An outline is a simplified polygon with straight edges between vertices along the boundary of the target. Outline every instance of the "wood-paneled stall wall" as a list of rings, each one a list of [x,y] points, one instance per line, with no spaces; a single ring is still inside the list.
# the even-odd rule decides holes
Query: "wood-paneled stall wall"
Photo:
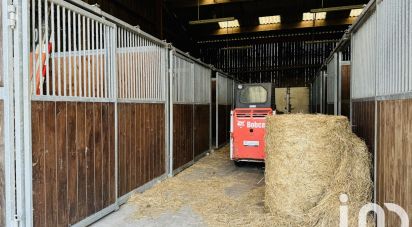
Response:
[[[38,55],[44,45],[32,40],[31,45],[30,63],[32,160],[33,220],[34,226],[68,226],[76,224],[87,225],[100,216],[95,213],[106,213],[114,210],[129,197],[132,192],[167,176],[167,110],[166,106],[167,94],[167,71],[168,53],[167,44],[144,35],[141,31],[120,25],[116,26],[102,18],[89,14],[73,5],[69,15],[65,5],[47,3],[50,9],[44,8],[46,0],[42,0],[41,5],[35,4],[41,12],[31,16],[41,22],[38,16],[46,13],[50,10],[56,12],[45,21],[56,33],[54,37],[43,37],[51,41],[48,54]],[[61,25],[55,21],[63,21],[67,15],[76,18],[88,18],[83,20],[69,20]],[[42,24],[32,23],[37,30]],[[40,74],[43,67],[46,75]],[[35,37],[33,29],[31,37]],[[47,32],[40,35],[48,36]]]
[[[213,101],[213,113],[214,115],[212,124],[213,124],[214,136],[213,143],[216,148],[220,147],[224,145],[229,142],[230,136],[230,125],[231,111],[233,107],[233,91],[234,81],[222,73],[216,72],[216,79],[214,79],[212,83]]]
[[[173,147],[172,168],[173,173],[177,173],[189,165],[206,152],[210,150],[211,142],[211,75],[212,71],[199,63],[194,61],[179,53],[174,53],[173,64],[173,69],[174,75],[172,93],[172,127]]]
[[[412,184],[410,180],[412,176],[412,97],[412,74],[409,66],[412,61],[412,46],[398,40],[412,40],[412,34],[410,29],[405,31],[411,24],[406,21],[411,21],[410,6],[410,0],[396,0],[394,1],[378,1],[375,7],[369,8],[366,19],[352,34],[352,84],[351,88],[352,100],[352,122],[354,126],[354,131],[360,136],[364,138],[374,154],[375,171],[375,201],[384,208],[386,203],[394,203],[404,209],[409,217],[410,223],[403,223],[402,227],[412,224]],[[386,226],[401,226],[401,220],[398,215],[385,209],[385,216]],[[392,20],[386,20],[389,15],[395,15]]]

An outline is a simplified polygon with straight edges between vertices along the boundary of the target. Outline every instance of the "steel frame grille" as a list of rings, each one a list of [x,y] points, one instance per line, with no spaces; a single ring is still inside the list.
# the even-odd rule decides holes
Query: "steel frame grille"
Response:
[[[114,74],[115,64],[114,57],[115,25],[89,12],[73,6],[62,0],[31,0],[30,14],[30,59],[29,74],[32,99],[39,100],[61,100],[62,97],[67,99],[99,101],[115,98],[114,91]]]
[[[118,94],[118,98],[122,100],[141,101],[151,101],[166,102],[166,75],[167,49],[152,41],[140,35],[134,31],[119,27],[117,30],[117,52],[116,50],[117,66]]]

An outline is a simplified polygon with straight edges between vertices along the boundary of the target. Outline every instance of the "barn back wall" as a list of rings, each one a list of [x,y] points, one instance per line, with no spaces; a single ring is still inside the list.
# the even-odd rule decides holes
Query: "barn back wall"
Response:
[[[221,36],[211,39],[199,41],[197,44],[200,50],[201,60],[222,69],[241,81],[248,82],[273,82],[276,87],[301,87],[308,86],[315,76],[320,66],[334,48],[337,42],[344,32],[344,29],[335,29],[302,29],[298,31],[290,32],[257,34],[246,34],[234,36]],[[349,52],[345,53],[349,57]]]

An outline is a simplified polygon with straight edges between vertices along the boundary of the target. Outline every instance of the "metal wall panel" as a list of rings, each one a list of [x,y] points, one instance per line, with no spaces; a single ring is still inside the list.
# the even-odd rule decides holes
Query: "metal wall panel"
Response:
[[[174,72],[173,81],[173,103],[194,103],[194,62],[189,59],[176,53],[175,52],[173,60],[173,68]]]
[[[338,75],[337,68],[337,63],[338,61],[336,53],[335,55],[328,64],[327,67],[327,103],[335,105],[337,96],[337,89],[336,84]]]
[[[377,51],[377,14],[373,13],[367,21],[363,24],[361,29],[352,34],[352,98],[356,99],[372,97],[375,95],[375,82]]]
[[[378,4],[377,11],[377,26],[379,38],[376,48],[377,50],[377,73],[376,77],[377,83],[377,95],[380,96],[391,95],[412,92],[412,14],[412,3],[408,0],[395,0],[391,1],[382,1]],[[365,28],[361,27],[363,31]]]
[[[194,68],[194,102],[198,104],[210,104],[211,102],[211,78],[212,70],[201,65],[195,63]]]

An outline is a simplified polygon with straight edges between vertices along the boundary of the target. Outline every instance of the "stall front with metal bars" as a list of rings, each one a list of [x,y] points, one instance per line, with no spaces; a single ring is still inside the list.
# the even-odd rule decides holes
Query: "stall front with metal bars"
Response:
[[[213,144],[215,148],[219,148],[229,142],[230,136],[230,114],[234,104],[234,91],[235,81],[226,74],[221,72],[216,72],[216,78],[212,79],[213,104],[213,112],[215,116],[213,116],[213,124],[212,128],[213,132]]]
[[[181,171],[188,166],[204,154],[210,150],[211,144],[211,107],[211,79],[212,71],[210,67],[191,57],[187,54],[175,49],[170,52],[172,72],[170,104],[171,116],[170,120],[171,124],[170,131],[171,143],[171,173],[175,174]]]

